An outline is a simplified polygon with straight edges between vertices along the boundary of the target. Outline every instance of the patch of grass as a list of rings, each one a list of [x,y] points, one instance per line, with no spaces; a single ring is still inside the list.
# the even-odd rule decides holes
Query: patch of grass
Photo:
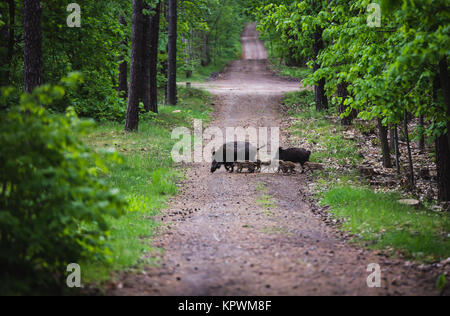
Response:
[[[257,192],[261,193],[261,194],[256,201],[257,205],[258,205],[264,209],[264,213],[268,216],[272,216],[274,215],[272,211],[272,210],[276,208],[276,204],[272,196],[268,194],[267,193],[267,188],[264,184],[260,183],[259,183],[256,188]]]
[[[422,209],[416,209],[397,203],[401,196],[395,193],[375,193],[370,189],[345,186],[333,189],[323,194],[322,205],[331,206],[331,215],[343,220],[342,228],[357,236],[361,241],[368,242],[373,248],[382,249],[392,249],[402,253],[408,257],[427,262],[450,258],[450,215],[445,213],[439,214]]]
[[[177,193],[177,182],[183,178],[183,171],[172,162],[171,151],[175,141],[171,139],[171,132],[174,127],[185,126],[192,129],[192,119],[202,119],[207,122],[209,121],[210,106],[212,99],[210,95],[198,90],[181,88],[179,92],[179,106],[161,106],[159,114],[144,114],[141,119],[138,132],[132,133],[123,133],[123,124],[109,122],[99,124],[85,140],[88,145],[95,149],[115,148],[121,155],[123,160],[123,164],[114,164],[109,166],[110,171],[105,180],[111,187],[117,188],[127,197],[129,204],[126,215],[116,220],[111,218],[110,223],[112,228],[108,244],[111,250],[111,263],[102,265],[91,262],[82,264],[84,281],[90,283],[100,283],[111,278],[112,272],[132,268],[137,268],[143,264],[151,264],[151,238],[158,225],[152,217],[158,214],[160,210],[166,207],[168,199]]]

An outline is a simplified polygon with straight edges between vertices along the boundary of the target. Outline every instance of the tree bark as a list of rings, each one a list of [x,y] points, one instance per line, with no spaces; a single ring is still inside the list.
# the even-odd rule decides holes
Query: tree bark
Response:
[[[436,139],[436,160],[438,180],[438,197],[440,201],[446,202],[450,201],[450,146],[449,137],[450,131],[447,126],[447,133],[444,133]],[[439,84],[442,89],[444,100],[444,106],[446,106],[446,112],[448,116],[449,114],[450,90],[448,76],[448,67],[445,59],[439,63],[439,75],[436,79],[434,85],[433,97],[436,103],[438,100],[438,92]]]
[[[408,113],[405,109],[404,114],[404,129],[408,152],[409,172],[410,183],[412,188],[416,187],[415,186],[414,168],[413,163],[410,142],[408,127]]]
[[[390,124],[389,127],[389,144],[391,152],[395,154],[395,134],[394,125]]]
[[[398,128],[397,124],[396,123],[393,128],[394,138],[394,147],[395,157],[397,173],[399,176],[401,172],[400,161],[399,141]]]
[[[133,0],[133,17],[132,46],[131,61],[130,84],[127,113],[125,128],[126,131],[133,131],[138,130],[139,120],[139,105],[141,88],[143,80],[142,67],[143,69],[143,30],[144,21],[143,8],[143,0]]]
[[[26,92],[31,93],[35,87],[42,85],[42,74],[43,70],[42,57],[42,33],[41,24],[42,8],[39,0],[24,0],[23,4],[24,6],[24,86]]]
[[[203,56],[203,57],[201,60],[201,64],[203,67],[208,66],[211,62],[210,42],[210,38],[208,32],[207,34],[205,30],[204,37]]]
[[[328,109],[328,101],[325,92],[325,87],[326,81],[323,77],[315,87],[315,95],[316,111],[320,111]],[[320,51],[324,48],[322,36],[323,30],[318,28],[314,34],[313,52],[315,61],[314,64],[314,72],[318,71],[321,68],[317,61]]]
[[[177,105],[177,85],[176,87],[177,71],[177,0],[169,0],[169,32],[168,55],[168,72],[167,103],[170,105]]]
[[[120,96],[125,99],[128,97],[128,64],[126,61],[124,56],[120,56],[119,59],[119,76],[118,91]],[[119,16],[119,21],[125,28],[127,24],[123,16]],[[127,42],[125,38],[120,44],[121,46],[123,45],[127,45]]]
[[[425,120],[423,115],[421,114],[419,117],[419,122],[420,130],[419,149],[422,153],[425,152],[425,132],[424,133],[425,125]]]
[[[444,102],[446,108],[447,120],[447,134],[448,144],[450,148],[450,92],[450,83],[448,71],[448,66],[446,58],[446,56],[439,64],[440,79],[442,91],[443,92]]]
[[[381,144],[383,159],[383,166],[386,168],[392,168],[392,164],[388,139],[387,127],[386,127],[382,124],[382,120],[380,117],[378,120],[379,136]]]
[[[339,98],[343,98],[339,106],[339,114],[344,114],[347,110],[347,106],[344,104],[346,99],[348,98],[348,85],[350,85],[346,82],[343,82],[337,85],[337,93]],[[353,120],[356,116],[354,111],[352,111],[349,115],[342,118],[341,119],[341,125],[345,126],[349,126],[352,125]]]
[[[445,202],[450,201],[450,148],[448,144],[447,136],[448,135],[444,134],[436,139],[436,162],[437,166],[438,186],[438,196],[439,200]]]
[[[144,105],[144,109],[148,112],[149,104],[149,90],[150,74],[149,70],[150,66],[150,16],[148,15],[144,15],[142,41],[143,41],[142,50],[142,56],[143,60],[142,67],[142,73],[143,79],[140,86],[140,99]],[[151,7],[144,2],[144,10],[148,12]]]
[[[149,29],[148,31],[149,37],[147,41],[147,53],[145,74],[146,78],[146,84],[144,98],[144,104],[146,112],[151,111],[158,114],[158,102],[157,79],[157,65],[158,61],[159,39],[159,29],[161,8],[161,4],[159,1],[154,10],[153,15],[149,17]]]

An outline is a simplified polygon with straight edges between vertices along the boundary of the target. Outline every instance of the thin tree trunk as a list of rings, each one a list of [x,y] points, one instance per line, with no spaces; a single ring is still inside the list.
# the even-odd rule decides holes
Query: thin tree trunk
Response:
[[[42,57],[42,33],[41,24],[42,8],[39,0],[24,0],[23,4],[24,6],[24,86],[26,92],[31,93],[35,87],[42,85],[42,74],[43,70]]]
[[[130,80],[130,85],[125,131],[134,131],[138,129],[139,121],[139,102],[141,89],[143,78],[142,70],[143,66],[143,58],[142,54],[143,50],[143,26],[144,22],[143,7],[143,0],[133,0],[133,20],[132,43],[131,63]]]
[[[415,186],[414,166],[413,163],[410,142],[408,127],[408,113],[405,109],[404,114],[404,129],[408,152],[409,172],[410,183],[412,188],[416,187]]]
[[[315,95],[316,111],[320,111],[328,109],[328,100],[325,93],[325,87],[326,81],[323,77],[315,87],[314,86],[315,91]],[[323,43],[322,36],[323,30],[318,28],[314,36],[313,52],[315,61],[314,64],[314,73],[320,69],[320,65],[318,63],[317,59],[320,52],[323,48]]]
[[[389,132],[389,144],[391,152],[395,154],[395,132],[394,127],[391,123],[390,125]]]
[[[399,143],[398,128],[397,124],[395,124],[394,127],[394,147],[396,164],[397,174],[399,175],[401,174],[400,157]]]
[[[168,63],[168,83],[167,100],[169,105],[177,105],[177,87],[176,83],[177,77],[177,0],[169,0],[169,36]]]
[[[448,135],[444,134],[436,139],[436,162],[437,166],[438,186],[438,196],[439,200],[445,202],[450,201],[450,148],[448,145],[447,136]]]
[[[320,111],[328,109],[328,100],[325,93],[325,87],[326,81],[323,77],[315,87],[314,86],[315,92],[315,96],[316,110]],[[321,68],[317,60],[320,52],[324,47],[323,39],[322,37],[323,33],[323,29],[317,25],[313,38],[314,71],[315,72]],[[321,6],[318,1],[313,1],[313,11],[320,12]]]
[[[120,96],[125,99],[128,97],[128,64],[126,61],[124,56],[120,56],[119,59],[119,76],[118,91]],[[123,16],[119,16],[119,22],[125,27],[127,26],[126,22]],[[127,42],[125,38],[120,44],[121,46],[123,45],[127,45]]]
[[[142,56],[143,60],[142,67],[142,73],[143,79],[140,86],[140,99],[144,105],[144,109],[148,112],[150,107],[150,61],[150,53],[151,47],[150,36],[151,38],[150,31],[150,20],[151,16],[147,14],[148,15],[144,15],[143,28],[143,32],[142,37],[143,35]],[[148,12],[151,9],[149,5],[144,2],[144,10]]]
[[[337,85],[337,93],[339,98],[343,98],[339,106],[339,114],[342,114],[341,115],[347,111],[347,107],[344,103],[348,97],[348,85],[350,85],[346,82],[343,82]],[[350,114],[342,118],[341,119],[341,125],[348,126],[352,125],[352,122],[355,116],[353,110]]]
[[[425,152],[425,131],[424,133],[425,125],[424,116],[421,114],[419,117],[420,136],[419,143],[419,149],[422,153]]]
[[[390,154],[390,150],[388,141],[387,128],[382,124],[382,120],[380,117],[378,120],[379,136],[381,144],[383,159],[383,166],[386,168],[392,168],[392,163]]]
[[[439,64],[440,80],[444,99],[444,103],[446,108],[447,118],[447,131],[448,145],[450,148],[450,120],[449,122],[450,114],[450,83],[448,71],[448,66],[446,58],[444,58]]]
[[[146,71],[146,76],[148,76],[148,100],[144,103],[146,111],[151,111],[158,114],[158,101],[157,78],[157,65],[158,61],[159,39],[159,28],[160,22],[161,4],[159,1],[154,11],[154,15],[151,16],[150,19],[149,29],[150,37],[148,49],[148,68]]]
[[[436,160],[438,180],[438,197],[440,201],[446,202],[450,201],[450,145],[449,138],[450,130],[447,128],[447,133],[443,134],[436,139]],[[433,96],[435,103],[438,99],[438,90],[440,84],[444,97],[444,101],[448,115],[449,110],[450,94],[448,76],[448,67],[445,59],[439,65],[439,69],[440,73],[437,77],[434,83]]]

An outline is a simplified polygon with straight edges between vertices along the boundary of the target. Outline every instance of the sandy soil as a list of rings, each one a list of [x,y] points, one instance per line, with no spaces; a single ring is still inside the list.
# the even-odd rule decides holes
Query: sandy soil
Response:
[[[274,174],[228,174],[222,169],[214,174],[210,174],[208,164],[198,164],[190,167],[181,192],[159,219],[166,224],[154,241],[154,246],[165,250],[161,256],[158,267],[149,267],[142,273],[126,273],[121,276],[121,281],[111,285],[107,293],[111,295],[175,295],[179,296],[228,295],[434,295],[439,294],[434,287],[437,276],[432,272],[417,267],[401,260],[387,258],[379,254],[348,243],[341,233],[326,224],[314,213],[309,201],[308,183],[315,180],[304,175],[285,176]],[[215,121],[210,125],[222,128],[229,126],[280,126],[280,100],[285,92],[300,89],[301,83],[285,81],[276,77],[268,70],[264,45],[259,41],[255,26],[251,23],[243,33],[243,49],[244,59],[233,62],[215,82],[196,85],[217,95]],[[380,264],[382,271],[382,288],[369,289],[366,282],[370,273],[365,271],[370,263]],[[258,201],[262,194],[272,197],[275,207],[266,210]]]

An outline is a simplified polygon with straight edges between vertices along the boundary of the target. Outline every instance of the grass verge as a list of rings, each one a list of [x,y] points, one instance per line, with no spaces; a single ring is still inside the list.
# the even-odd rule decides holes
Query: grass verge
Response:
[[[405,257],[424,262],[434,262],[450,257],[450,215],[446,213],[437,213],[423,207],[418,209],[397,203],[402,197],[399,192],[377,193],[368,187],[365,180],[358,175],[357,167],[363,160],[359,154],[358,144],[353,140],[344,138],[344,128],[329,118],[337,116],[336,108],[324,113],[316,112],[314,106],[314,91],[302,91],[287,94],[284,99],[284,103],[288,110],[288,115],[294,119],[290,128],[291,140],[297,144],[309,144],[313,150],[311,161],[325,164],[326,169],[321,172],[315,172],[315,186],[314,191],[319,199],[322,206],[330,206],[329,214],[342,222],[341,229],[355,236],[354,240],[375,249],[387,250],[393,255],[399,254]]]
[[[444,213],[434,213],[424,208],[417,209],[399,204],[398,200],[402,197],[397,193],[376,193],[367,188],[359,187],[344,186],[331,189],[323,194],[321,204],[330,206],[333,216],[342,220],[342,228],[373,248],[389,250],[394,254],[399,253],[408,258],[413,258],[420,261],[431,262],[448,258],[450,254],[450,239],[448,235],[450,231],[450,217]]]
[[[140,267],[144,264],[151,264],[151,238],[158,225],[152,217],[165,207],[169,198],[177,193],[177,183],[183,176],[183,171],[172,161],[171,151],[175,141],[170,138],[173,127],[185,126],[192,129],[192,119],[201,119],[208,123],[211,110],[212,96],[199,90],[179,88],[179,105],[175,107],[171,106],[162,106],[158,115],[146,114],[142,116],[138,133],[123,133],[123,124],[109,122],[99,124],[85,140],[93,149],[108,148],[113,148],[122,154],[123,163],[109,166],[110,172],[106,179],[110,186],[118,189],[127,197],[129,204],[126,215],[117,220],[111,218],[110,223],[112,228],[109,243],[112,259],[109,264],[83,263],[83,280],[88,283],[100,283],[110,279],[114,271]]]

